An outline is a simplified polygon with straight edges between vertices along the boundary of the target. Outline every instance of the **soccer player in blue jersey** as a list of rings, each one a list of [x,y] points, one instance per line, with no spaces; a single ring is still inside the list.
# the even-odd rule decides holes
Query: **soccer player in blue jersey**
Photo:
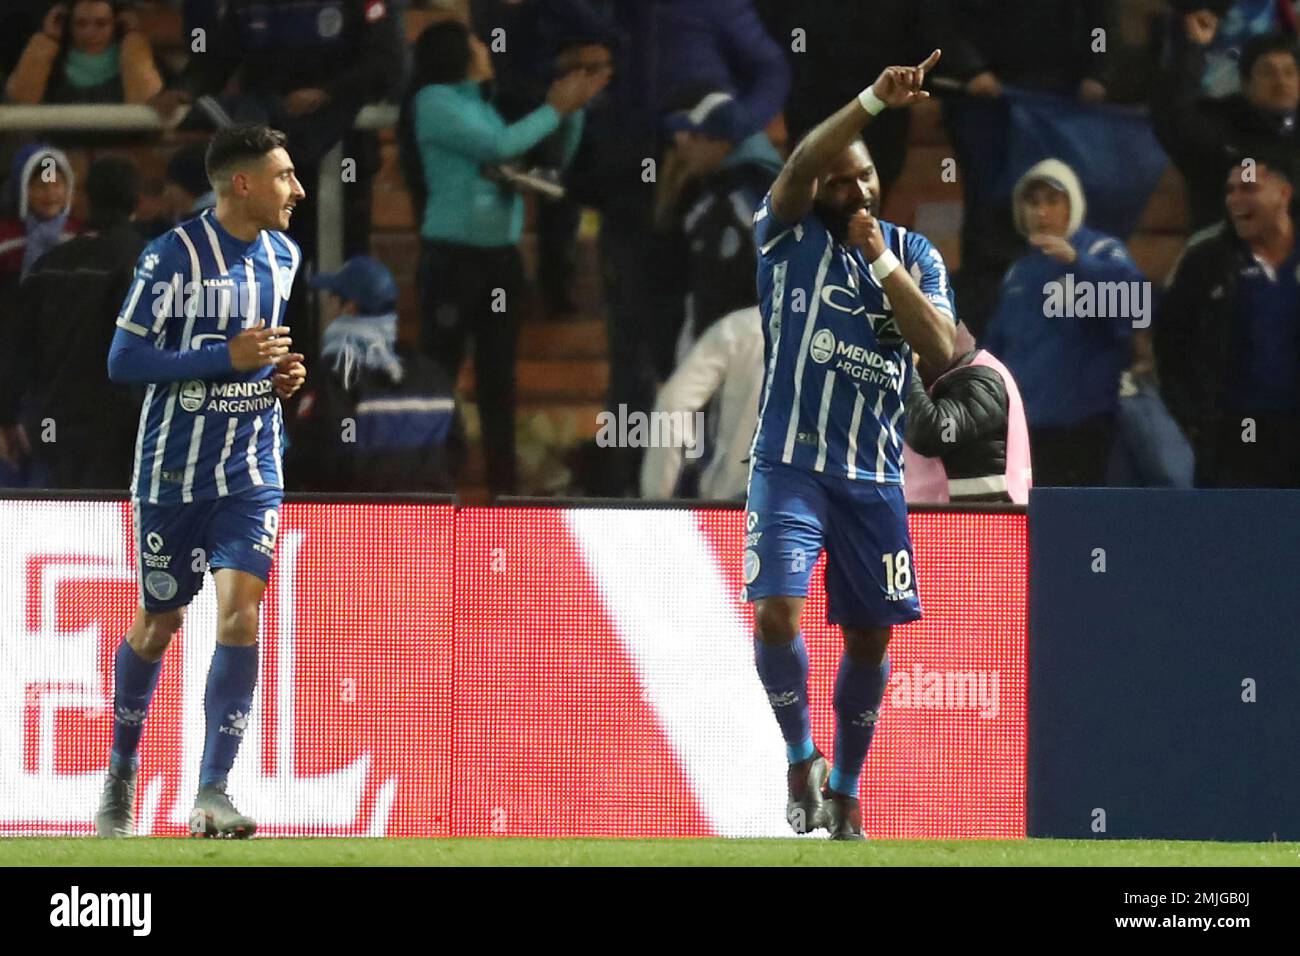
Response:
[[[835,839],[863,840],[858,785],[888,676],[886,650],[892,626],[920,618],[902,481],[904,395],[915,352],[931,368],[944,369],[951,363],[956,321],[943,258],[923,236],[878,219],[881,187],[860,131],[886,107],[907,107],[929,96],[921,86],[941,54],[937,50],[916,67],[888,67],[861,95],[820,124],[798,145],[755,216],[759,296],[764,323],[766,367],[748,489],[744,597],[754,604],[756,668],[786,742],[789,762],[787,820],[797,833],[827,828]],[[811,738],[807,697],[808,657],[799,625],[809,578],[823,547],[827,553],[828,621],[840,626],[845,644],[834,689],[834,769],[830,768]]]
[[[225,788],[248,719],[258,672],[257,634],[260,604],[272,561],[282,497],[280,399],[290,397],[306,378],[302,354],[293,353],[284,314],[301,256],[286,232],[295,204],[305,198],[281,132],[260,126],[236,126],[217,132],[206,153],[206,172],[217,196],[216,207],[158,237],[141,254],[110,351],[108,369],[112,381],[146,386],[137,438],[131,492],[139,562],[140,602],[134,623],[116,651],[113,737],[109,768],[95,825],[103,837],[131,835],[138,745],[163,654],[183,622],[185,608],[203,585],[205,570],[212,569],[218,605],[218,634],[205,694],[206,732],[197,798],[189,821],[192,835],[249,837],[257,824],[235,808]]]

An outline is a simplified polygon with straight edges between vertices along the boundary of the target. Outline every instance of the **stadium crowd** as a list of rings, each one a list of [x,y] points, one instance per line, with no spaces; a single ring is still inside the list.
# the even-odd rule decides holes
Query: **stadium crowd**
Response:
[[[161,2],[11,0],[0,15],[0,71],[7,109],[52,104],[148,104],[164,122],[160,134],[108,134],[55,125],[39,135],[0,130],[0,448],[0,486],[125,489],[130,473],[140,393],[107,380],[106,351],[144,243],[214,203],[202,159],[212,129],[250,121],[283,129],[307,195],[290,228],[305,257],[288,320],[309,368],[308,384],[286,409],[288,490],[519,492],[519,365],[525,324],[558,327],[585,316],[578,297],[593,215],[608,353],[607,410],[704,413],[703,453],[576,444],[566,492],[607,496],[742,498],[764,364],[752,218],[793,144],[890,64],[916,62],[937,46],[944,55],[931,81],[951,162],[909,168],[913,111],[887,111],[866,132],[887,208],[917,212],[926,204],[908,199],[928,178],[960,189],[960,223],[937,217],[903,226],[952,232],[953,282],[965,345],[952,369],[924,369],[910,380],[908,442],[968,478],[999,469],[1022,402],[1036,485],[1300,487],[1300,256],[1295,227],[1300,57],[1293,0],[864,0],[856,4],[746,0],[192,0]],[[1129,157],[1110,158],[1069,125],[1043,130],[1034,156],[1010,132],[1023,103],[1090,122],[1139,117],[1143,163],[1176,169],[1186,187],[1174,221],[1186,244],[1171,267],[1144,272],[1129,244],[1141,207],[1116,217],[1096,183],[1130,179]],[[409,298],[371,238],[376,179],[392,143],[411,205],[414,291]],[[316,209],[312,193],[338,144],[347,160],[341,210]],[[322,272],[317,237],[322,212],[342,221],[343,268]],[[1073,289],[1130,288],[1122,315],[1077,309]],[[397,120],[392,132],[356,128],[363,106],[387,102]],[[1018,388],[1001,387],[979,353],[998,359]],[[143,168],[142,147],[168,145],[162,168]],[[957,441],[935,438],[947,417],[959,422]],[[468,477],[476,437],[483,477]]]

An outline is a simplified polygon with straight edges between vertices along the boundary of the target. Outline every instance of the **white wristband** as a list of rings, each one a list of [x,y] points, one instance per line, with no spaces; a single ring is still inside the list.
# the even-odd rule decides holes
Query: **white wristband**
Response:
[[[885,278],[901,265],[896,255],[887,248],[879,257],[870,264],[870,269],[873,276],[878,282],[883,282]]]
[[[887,104],[874,92],[874,86],[869,86],[858,95],[858,100],[860,104],[870,115],[875,116],[887,108]]]

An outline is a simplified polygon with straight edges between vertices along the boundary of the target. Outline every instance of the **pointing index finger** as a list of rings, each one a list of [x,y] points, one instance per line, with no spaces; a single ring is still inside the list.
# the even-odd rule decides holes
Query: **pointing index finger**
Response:
[[[916,66],[923,75],[929,72],[939,61],[941,57],[941,49],[935,49],[926,60]]]

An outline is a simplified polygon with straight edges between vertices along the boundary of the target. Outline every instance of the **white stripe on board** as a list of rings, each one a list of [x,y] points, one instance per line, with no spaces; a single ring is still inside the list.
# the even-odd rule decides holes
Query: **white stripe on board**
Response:
[[[737,609],[734,590],[722,575],[712,549],[691,512],[578,509],[565,512],[565,519],[581,550],[587,572],[595,582],[623,650],[632,663],[644,698],[649,704],[713,831],[727,837],[790,837],[784,818],[786,757],[783,741],[754,668],[752,638]],[[665,614],[661,594],[673,594],[674,606],[690,609],[681,615]],[[634,550],[624,543],[637,540]]]

